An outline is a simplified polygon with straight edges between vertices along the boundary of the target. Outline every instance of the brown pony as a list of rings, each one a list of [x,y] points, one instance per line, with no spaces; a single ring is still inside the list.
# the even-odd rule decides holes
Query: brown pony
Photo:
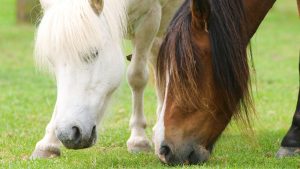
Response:
[[[154,132],[154,139],[156,152],[162,162],[170,164],[180,164],[185,163],[192,164],[204,162],[208,159],[215,143],[232,118],[241,119],[246,125],[250,125],[249,114],[254,110],[251,97],[250,72],[249,63],[247,55],[247,46],[251,38],[266,15],[275,2],[274,0],[186,0],[173,19],[170,25],[158,56],[157,67],[157,82],[158,88],[164,101],[163,107],[159,116]],[[298,105],[292,128],[282,144],[283,151],[278,152],[280,156],[297,151],[293,148],[300,147],[300,104],[298,100]]]

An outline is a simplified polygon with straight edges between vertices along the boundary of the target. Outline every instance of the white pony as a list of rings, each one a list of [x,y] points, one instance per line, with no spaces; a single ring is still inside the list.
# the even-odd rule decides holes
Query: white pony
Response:
[[[131,135],[127,143],[128,150],[132,152],[147,151],[152,147],[145,133],[146,122],[143,111],[143,92],[149,77],[147,64],[150,60],[155,67],[157,54],[165,31],[173,15],[183,0],[40,0],[44,11],[44,15],[37,31],[35,51],[38,64],[43,68],[47,69],[55,75],[57,82],[57,98],[52,118],[47,126],[44,138],[38,142],[31,158],[47,158],[59,156],[61,143],[67,148],[78,149],[90,147],[95,143],[97,136],[97,125],[101,119],[111,96],[120,83],[125,69],[124,57],[122,53],[122,39],[126,36],[132,40],[134,47],[132,59],[127,72],[127,79],[132,89],[133,103],[133,110],[130,121]],[[161,99],[158,99],[158,113],[161,108]],[[127,34],[123,34],[127,28]]]

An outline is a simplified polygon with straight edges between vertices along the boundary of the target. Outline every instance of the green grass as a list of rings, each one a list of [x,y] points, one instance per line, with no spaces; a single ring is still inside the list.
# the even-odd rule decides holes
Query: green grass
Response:
[[[99,131],[98,143],[93,147],[89,149],[77,151],[63,149],[61,157],[56,159],[31,161],[27,159],[33,150],[37,141],[43,137],[45,127],[50,119],[55,101],[56,89],[54,80],[47,75],[36,71],[32,55],[34,34],[34,26],[15,25],[14,0],[2,0],[0,8],[0,168],[114,168],[166,168],[159,161],[153,153],[131,154],[127,152],[126,143],[129,136],[129,130],[128,126],[131,108],[131,100],[130,91],[125,79],[118,91],[114,95],[112,103]],[[201,166],[191,166],[191,168],[300,168],[300,161],[299,157],[280,159],[274,157],[282,138],[289,127],[297,99],[298,80],[297,67],[298,62],[300,38],[299,34],[300,28],[295,2],[279,0],[266,19],[252,41],[256,71],[256,77],[257,89],[254,94],[257,111],[257,117],[254,121],[254,128],[256,136],[252,138],[246,137],[237,128],[234,124],[228,128],[216,145],[215,150],[209,162]],[[145,94],[145,110],[149,126],[147,133],[151,138],[151,129],[155,123],[155,97],[153,85],[149,84]],[[127,47],[127,54],[130,48]]]

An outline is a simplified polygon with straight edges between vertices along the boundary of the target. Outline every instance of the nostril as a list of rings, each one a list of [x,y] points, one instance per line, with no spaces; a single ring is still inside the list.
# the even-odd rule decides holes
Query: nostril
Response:
[[[92,144],[95,144],[97,136],[96,135],[96,126],[97,125],[93,126],[90,139],[91,139]]]
[[[71,137],[75,144],[79,143],[81,139],[81,132],[79,128],[80,127],[75,126],[73,127],[72,128],[72,136]]]
[[[96,135],[96,126],[97,125],[93,126],[91,134],[91,138],[94,138]]]
[[[96,133],[96,126],[97,125],[93,126],[91,136],[95,135]]]
[[[164,145],[166,146],[161,146],[159,153],[160,155],[164,156],[168,156],[171,152],[170,148],[169,147],[169,146]]]

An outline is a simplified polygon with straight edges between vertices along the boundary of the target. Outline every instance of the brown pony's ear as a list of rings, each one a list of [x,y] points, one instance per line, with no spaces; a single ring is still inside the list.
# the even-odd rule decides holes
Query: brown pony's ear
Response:
[[[192,16],[192,22],[195,26],[199,26],[204,29],[207,30],[207,22],[209,18],[210,12],[210,5],[209,0],[192,0],[191,6]]]
[[[93,10],[94,10],[97,15],[98,15],[102,12],[104,5],[104,0],[90,0],[91,6]]]

